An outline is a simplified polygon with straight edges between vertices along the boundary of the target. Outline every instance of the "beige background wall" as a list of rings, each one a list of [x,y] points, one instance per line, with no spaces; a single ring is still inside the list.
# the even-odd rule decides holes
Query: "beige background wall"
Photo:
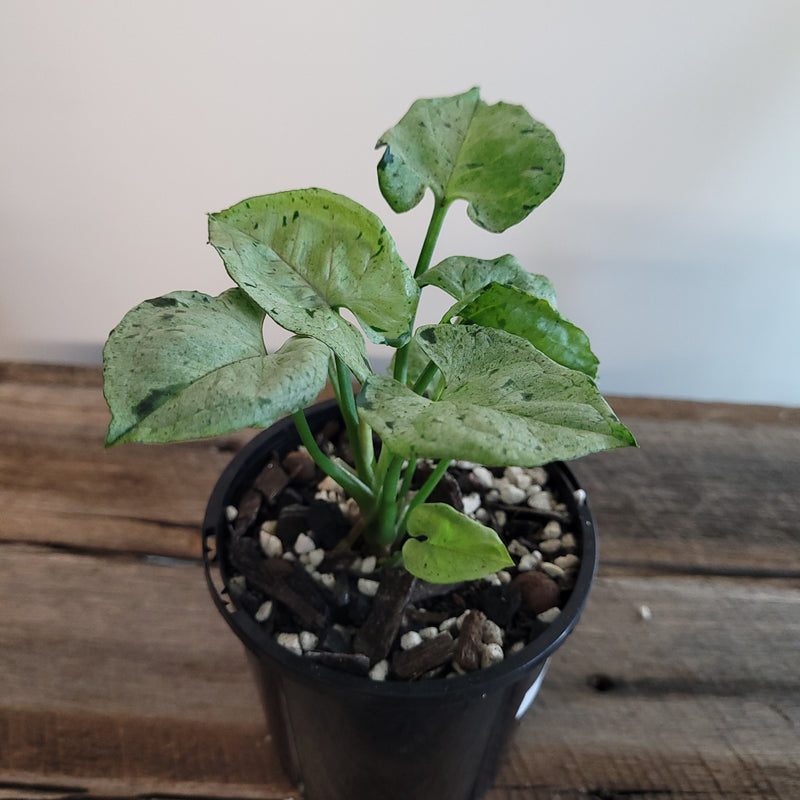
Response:
[[[430,205],[398,218],[385,205],[376,187],[374,142],[418,96],[453,94],[480,84],[485,100],[519,102],[554,129],[568,157],[565,179],[557,193],[522,225],[499,237],[472,227],[457,208],[435,256],[465,253],[493,257],[509,251],[556,282],[564,312],[587,331],[601,360],[601,388],[606,392],[800,405],[800,199],[800,4],[792,0],[628,0],[498,1],[493,13],[485,0],[406,0],[402,3],[245,0],[0,0],[0,359],[96,362],[107,331],[138,301],[179,288],[216,292],[229,285],[220,263],[205,242],[205,215],[251,195],[317,184],[349,195],[381,215],[410,263],[415,260]]]

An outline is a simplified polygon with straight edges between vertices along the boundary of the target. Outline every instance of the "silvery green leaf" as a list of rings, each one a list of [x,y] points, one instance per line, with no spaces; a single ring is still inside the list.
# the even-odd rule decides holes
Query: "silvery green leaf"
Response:
[[[326,383],[329,349],[313,339],[293,337],[277,353],[267,356],[262,337],[263,311],[240,289],[232,289],[215,298],[196,292],[175,292],[143,303],[131,310],[111,333],[104,349],[104,391],[112,416],[106,440],[107,445],[125,441],[164,442],[206,437],[251,426],[266,427],[285,415],[313,403]]]
[[[280,325],[289,330],[321,340],[343,360],[361,382],[371,373],[362,335],[338,313],[340,308],[349,308],[372,341],[397,345],[408,341],[420,291],[410,271],[396,252],[393,240],[377,217],[350,199],[321,189],[306,189],[251,198],[208,218],[210,241],[219,252],[231,277]]]
[[[361,415],[376,430],[390,450],[407,458],[463,459],[487,465],[537,466],[556,460],[569,460],[592,452],[635,444],[633,436],[614,414],[588,375],[558,365],[522,338],[501,330],[479,326],[446,324],[421,328],[416,338],[444,375],[445,389],[436,401],[421,397],[398,382],[383,376],[371,376],[357,397]]]
[[[477,580],[514,564],[503,543],[495,531],[464,515],[449,505],[438,503],[417,505],[409,514],[407,528],[411,537],[422,537],[407,539],[402,548],[403,562],[406,569],[415,576],[431,583],[450,583],[468,580]]]
[[[463,322],[501,329],[526,339],[541,352],[561,365],[583,372],[592,378],[596,377],[599,361],[590,348],[589,339],[582,330],[564,318],[545,300],[515,288],[497,283],[492,283],[451,308],[445,319],[457,317]]]
[[[393,211],[404,212],[418,205],[427,187],[432,190],[438,204],[444,207],[456,199],[467,200],[469,218],[484,229],[498,233],[521,221],[556,189],[563,175],[564,156],[552,132],[520,106],[502,103],[490,106],[480,99],[478,88],[459,96],[417,100],[399,123],[383,135],[377,145],[386,147],[378,167],[380,189]]]
[[[485,260],[477,258],[462,256],[449,257],[430,269],[417,279],[420,286],[433,285],[448,293],[457,300],[461,300],[478,291],[493,282],[515,287],[530,294],[547,300],[553,308],[557,308],[556,293],[551,281],[543,275],[529,273],[522,267],[514,256],[508,254],[493,260]]]

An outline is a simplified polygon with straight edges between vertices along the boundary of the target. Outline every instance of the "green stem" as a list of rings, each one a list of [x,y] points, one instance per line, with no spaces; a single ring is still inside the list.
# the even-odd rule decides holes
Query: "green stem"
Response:
[[[414,277],[419,278],[429,268],[435,246],[437,241],[449,206],[449,202],[442,201],[436,203],[426,234],[416,267]]]
[[[436,374],[438,370],[438,366],[431,360],[420,375],[412,388],[414,392],[420,395],[423,395],[429,384]]]
[[[426,272],[430,265],[435,247],[449,206],[449,202],[443,201],[436,201],[433,212],[416,266],[414,277],[418,278]],[[405,385],[407,381],[409,350],[410,344],[406,344],[397,351],[395,361],[394,378]]]
[[[404,502],[404,501],[410,490],[414,475],[416,471],[416,460],[409,460],[409,461],[404,474],[403,479],[398,495],[398,502]]]
[[[354,498],[364,514],[373,507],[375,498],[373,491],[356,476],[328,457],[319,447],[310,429],[304,413],[302,409],[293,413],[292,416],[302,442],[317,465],[343,488],[350,496]]]
[[[446,472],[451,463],[452,459],[444,459],[438,463],[431,474],[417,493],[408,505],[408,507],[402,516],[395,535],[400,536],[405,532],[407,525],[407,520],[410,513],[418,506],[425,502],[436,487]]]
[[[371,460],[365,456],[360,435],[360,422],[355,402],[351,375],[348,369],[338,356],[334,355],[336,378],[334,387],[347,431],[355,466],[360,479],[367,485],[372,485],[374,478]]]
[[[374,477],[375,465],[376,465],[374,452],[373,433],[372,428],[363,418],[359,416],[358,431],[358,438],[360,446],[365,462],[365,466],[368,472],[367,476],[371,485],[375,487]]]
[[[402,456],[393,455],[386,471],[386,475],[378,500],[373,538],[373,543],[382,546],[389,546],[393,544],[396,538],[397,502],[397,491],[404,460]]]

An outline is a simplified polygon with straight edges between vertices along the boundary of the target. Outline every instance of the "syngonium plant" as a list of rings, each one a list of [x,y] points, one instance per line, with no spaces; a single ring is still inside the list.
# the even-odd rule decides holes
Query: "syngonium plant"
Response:
[[[455,200],[466,200],[469,219],[496,234],[522,221],[556,189],[563,175],[564,157],[553,133],[516,104],[487,105],[474,89],[453,97],[418,100],[376,146],[384,149],[377,168],[380,190],[394,212],[410,211],[430,188],[434,197],[433,211],[413,273],[400,256],[386,228],[374,214],[346,197],[317,187],[253,197],[209,217],[209,237],[236,286],[215,297],[193,291],[174,292],[136,305],[111,333],[104,350],[104,392],[112,414],[106,445],[122,442],[166,442],[214,436],[246,427],[266,427],[289,414],[314,461],[358,503],[361,516],[357,529],[368,548],[432,583],[477,579],[513,563],[496,532],[447,505],[425,502],[454,459],[494,466],[536,466],[635,443],[594,384],[598,362],[583,331],[559,314],[553,284],[544,276],[527,273],[510,254],[491,261],[458,255],[429,266],[445,216]],[[303,410],[314,402],[330,378],[354,453],[352,465],[323,453],[310,430]],[[414,328],[420,292],[429,285],[443,289],[455,301],[440,323]],[[390,375],[374,373],[368,359],[363,333],[371,341],[395,348]],[[275,353],[267,353],[262,329],[266,314],[293,335]],[[434,465],[420,489],[410,491],[420,461]],[[345,308],[356,318],[361,331],[340,313]]]

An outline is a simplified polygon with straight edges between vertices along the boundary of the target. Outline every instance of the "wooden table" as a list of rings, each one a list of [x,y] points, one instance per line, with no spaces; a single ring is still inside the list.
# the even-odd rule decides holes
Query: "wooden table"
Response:
[[[538,700],[517,731],[489,800],[800,799],[800,410],[619,399],[613,405],[639,437],[641,448],[588,457],[574,465],[599,523],[602,567],[578,629],[555,657]],[[0,373],[0,798],[150,797],[297,798],[278,766],[241,648],[211,605],[200,566],[199,524],[215,477],[247,435],[191,444],[102,448],[107,418],[98,370],[5,364]]]

